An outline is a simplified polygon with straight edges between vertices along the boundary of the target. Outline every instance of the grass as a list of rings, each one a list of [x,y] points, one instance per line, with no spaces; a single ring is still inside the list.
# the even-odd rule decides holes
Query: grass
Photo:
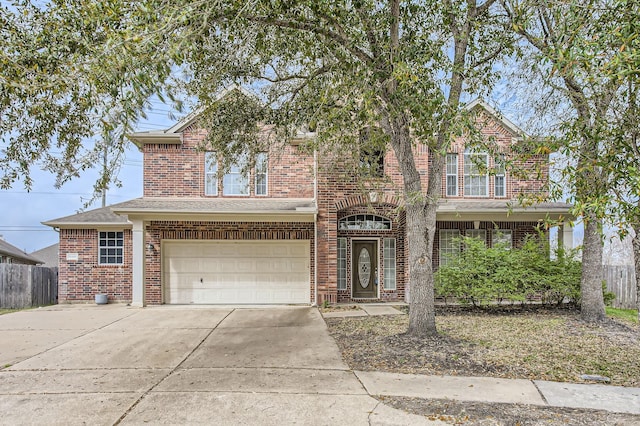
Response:
[[[465,311],[447,312],[435,316],[440,337],[433,339],[420,339],[402,334],[407,330],[407,316],[350,318],[327,320],[331,334],[335,337],[345,359],[351,368],[416,374],[478,376],[533,379],[580,383],[582,374],[602,375],[610,378],[613,385],[640,386],[640,328],[637,322],[610,320],[603,324],[589,324],[581,321],[577,311],[546,310],[513,312],[509,313],[469,309]]]
[[[638,311],[631,309],[617,309],[619,308],[606,307],[606,314],[610,317],[629,323],[634,324],[638,324]]]
[[[17,312],[21,310],[22,309],[0,309],[0,315],[2,315]]]

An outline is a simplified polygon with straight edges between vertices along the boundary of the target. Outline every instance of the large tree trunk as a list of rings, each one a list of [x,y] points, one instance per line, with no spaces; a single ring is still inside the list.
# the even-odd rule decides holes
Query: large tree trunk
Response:
[[[435,232],[436,214],[436,203],[423,202],[407,206],[406,212],[407,224],[407,235],[409,251],[409,272],[410,305],[408,334],[416,336],[432,336],[437,334],[435,319],[434,290],[434,279],[432,263],[433,237]]]
[[[429,336],[437,334],[435,319],[434,288],[432,261],[433,237],[435,230],[437,199],[431,199],[423,193],[421,178],[416,166],[412,149],[412,143],[409,130],[409,120],[405,114],[401,113],[394,116],[384,115],[382,122],[383,127],[391,138],[391,144],[399,164],[404,182],[404,200],[406,216],[408,255],[410,309],[408,333],[417,336]]]
[[[636,307],[638,311],[638,319],[640,322],[640,224],[637,224],[633,227],[635,234],[632,240],[634,261],[635,270],[636,290]]]
[[[603,245],[601,231],[601,223],[592,213],[585,215],[585,222],[582,261],[581,298],[581,318],[586,321],[595,322],[604,320],[605,316],[605,310],[602,285],[603,279],[602,259],[603,249]]]

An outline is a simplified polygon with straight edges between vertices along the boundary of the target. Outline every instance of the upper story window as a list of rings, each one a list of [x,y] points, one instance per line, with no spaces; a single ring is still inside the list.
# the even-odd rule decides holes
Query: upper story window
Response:
[[[495,170],[494,179],[494,191],[495,197],[506,197],[506,190],[505,167],[505,158],[504,154],[500,154],[496,159],[494,165],[494,172]]]
[[[479,196],[484,197],[488,196],[488,154],[476,152],[466,149],[464,156],[464,196]]]
[[[248,172],[242,170],[246,168],[245,163],[246,160],[242,158],[230,166],[229,171],[223,177],[223,195],[240,196],[249,195],[249,181]]]
[[[217,154],[214,152],[205,152],[205,195],[209,195],[214,196],[218,195],[218,165]]]
[[[222,195],[229,196],[249,196],[252,190],[255,195],[262,196],[266,196],[268,192],[268,157],[267,153],[257,153],[256,158],[255,167],[251,170],[247,170],[247,161],[246,157],[241,157],[236,163],[231,164],[227,173],[223,175],[220,183],[219,170],[219,159],[216,152],[205,152],[205,159],[204,175],[205,179],[205,195],[212,196],[219,195],[218,188],[221,183],[222,189]],[[250,185],[251,180],[249,176],[253,176],[253,185]]]
[[[122,231],[101,231],[99,234],[98,249],[99,247],[99,265],[118,265],[123,264],[124,234]]]
[[[447,154],[446,159],[446,196],[458,196],[458,155],[454,153],[451,154]]]
[[[260,153],[256,155],[255,174],[255,195],[259,195],[263,196],[268,194],[268,157],[266,153]]]
[[[366,127],[360,131],[360,156],[359,160],[362,173],[369,177],[384,177],[384,165],[385,149],[384,151],[385,141],[384,135],[378,128]]]
[[[383,217],[369,214],[357,214],[340,219],[338,225],[338,229],[343,230],[391,230],[391,221]]]

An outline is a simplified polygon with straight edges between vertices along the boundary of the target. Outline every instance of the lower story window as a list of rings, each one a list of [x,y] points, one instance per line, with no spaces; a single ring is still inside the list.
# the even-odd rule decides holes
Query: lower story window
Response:
[[[396,290],[396,243],[395,239],[391,238],[385,238],[384,241],[383,257],[384,275],[384,290]]]
[[[347,268],[347,238],[339,238],[338,241],[338,281],[337,285],[339,290],[345,290],[347,287],[347,278],[346,274]]]
[[[123,257],[124,237],[122,231],[101,231],[99,234],[99,265],[106,265],[123,264]]]
[[[492,232],[492,247],[502,246],[508,249],[511,249],[513,244],[512,239],[512,230],[494,229]]]
[[[439,235],[439,264],[443,265],[447,264],[450,259],[456,255],[460,253],[460,244],[458,239],[460,235],[460,231],[457,229],[453,230],[440,230]]]

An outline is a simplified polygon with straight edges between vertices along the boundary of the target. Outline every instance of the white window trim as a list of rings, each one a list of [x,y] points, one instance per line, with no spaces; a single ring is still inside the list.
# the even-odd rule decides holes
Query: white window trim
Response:
[[[256,165],[254,173],[254,194],[259,197],[264,197],[268,196],[269,192],[269,157],[266,152],[262,152],[257,154]],[[264,173],[259,173],[265,175],[265,194],[257,194],[258,182],[258,160],[260,156],[264,156]]]
[[[445,174],[445,196],[458,197],[458,178],[459,174],[458,153],[450,153],[446,155]],[[454,158],[455,174],[450,174],[448,169],[449,163],[449,159],[450,157]],[[449,177],[455,176],[455,185],[453,186],[454,192],[453,194],[449,194]]]
[[[505,159],[504,154],[500,154],[496,160],[494,160],[494,168],[496,171],[494,177],[494,196],[497,198],[505,198],[507,193],[507,189],[506,168],[504,163]],[[502,185],[503,191],[503,195],[498,195],[496,191],[497,186],[497,179],[502,177],[503,181]],[[498,172],[498,168],[500,168],[500,172]]]
[[[466,150],[464,154],[463,163],[463,181],[464,195],[471,197],[485,198],[489,197],[489,175],[488,171],[489,157],[486,152],[474,152],[470,150]],[[484,156],[485,160],[485,166],[487,169],[484,174],[467,174],[466,170],[467,162],[467,156]],[[467,194],[467,177],[485,177],[485,194],[483,195],[471,194]],[[472,161],[469,163],[470,167],[477,167],[477,162]]]
[[[348,286],[348,264],[347,260],[348,252],[348,244],[346,238],[338,238],[337,257],[337,281],[337,290],[347,290]],[[344,268],[341,267],[341,260],[345,261],[344,262]],[[343,269],[343,275],[342,277],[339,270]],[[340,257],[344,255],[344,258]]]
[[[445,253],[449,253],[449,251],[445,252],[443,249],[442,240],[444,234],[451,233],[456,233],[455,237],[454,238],[460,237],[460,230],[458,229],[440,229],[439,232],[439,247],[438,251],[439,261],[439,265],[441,266],[446,264],[446,260],[444,258],[443,254]],[[459,246],[457,252],[459,253],[460,252],[460,248]]]
[[[397,255],[396,238],[383,238],[383,278],[384,280],[382,289],[392,291],[397,289]],[[388,249],[393,250],[392,257],[387,257],[387,245],[388,241],[393,243],[393,247]],[[393,278],[393,286],[388,286],[387,275]],[[393,261],[393,265],[389,267],[389,272],[387,269],[387,260]]]
[[[205,189],[204,187],[205,196],[218,196],[218,182],[219,184],[218,175],[218,160],[216,156],[216,152],[210,151],[205,152],[204,175],[204,183]],[[209,187],[207,183],[208,177],[212,175],[215,182],[214,193],[209,193],[208,190]],[[208,171],[208,157],[214,157],[215,161],[215,172]]]
[[[241,158],[236,162],[231,165],[228,172],[224,174],[223,178],[222,187],[222,192],[223,196],[236,197],[250,197],[250,183],[249,172],[247,171],[243,174],[242,172],[243,164],[245,160]],[[228,192],[228,185],[225,185],[225,179],[232,175],[242,177],[246,182],[246,193],[232,193]],[[231,172],[231,169],[234,167],[240,170],[237,172]]]
[[[97,256],[98,265],[103,266],[112,266],[123,265],[125,262],[125,234],[123,230],[98,230],[98,239],[97,243],[98,247]],[[117,233],[122,233],[122,246],[102,246],[100,242],[104,239],[101,236],[102,232],[106,234],[105,241],[109,240],[108,233],[112,232],[116,233],[115,241],[118,241]],[[120,255],[105,255],[107,258],[111,256],[119,257],[123,258],[121,262],[117,262],[111,263],[107,262],[103,263],[101,258],[103,257],[101,253],[103,249],[108,249],[111,248],[121,251]]]

